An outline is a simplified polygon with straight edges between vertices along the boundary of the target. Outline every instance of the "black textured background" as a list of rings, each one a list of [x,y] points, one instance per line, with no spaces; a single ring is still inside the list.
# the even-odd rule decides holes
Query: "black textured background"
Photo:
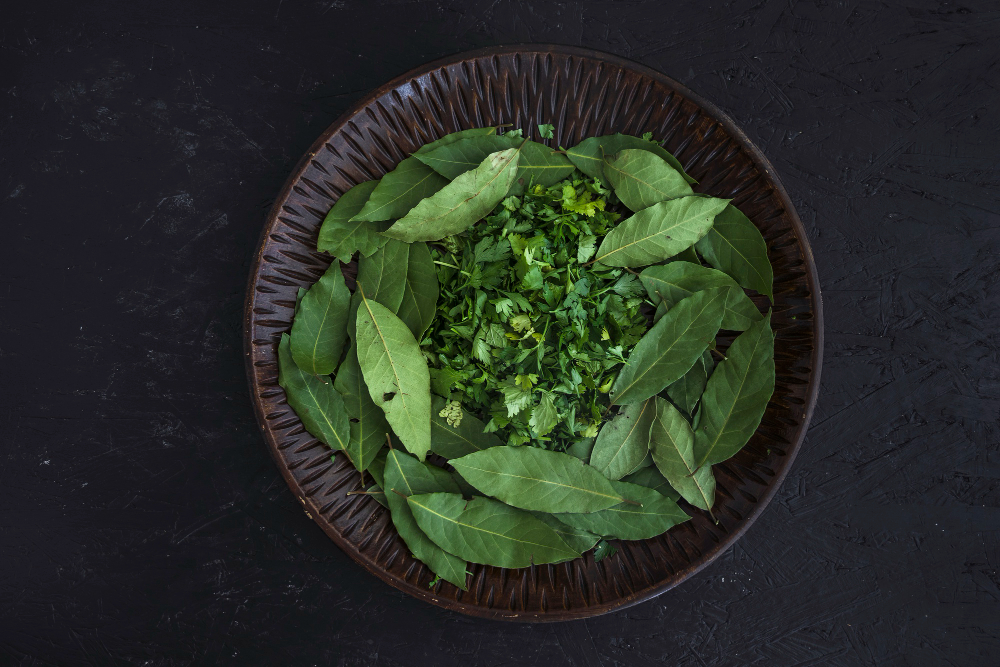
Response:
[[[587,2],[287,0],[158,3],[124,1],[3,3],[0,40],[0,664],[451,666],[613,666],[1000,665],[1000,338],[1000,188],[997,111],[1000,106],[1000,7],[996,3],[740,0],[729,2]],[[529,626],[469,619],[405,597],[352,564],[304,513],[279,476],[255,427],[243,366],[240,311],[250,262],[269,205],[300,156],[319,133],[363,93],[414,66],[464,49],[517,42],[560,42],[612,51],[663,71],[728,111],[771,159],[805,222],[818,264],[826,311],[826,364],[813,429],[777,498],[736,547],[684,585],[648,603],[606,617],[559,625]]]

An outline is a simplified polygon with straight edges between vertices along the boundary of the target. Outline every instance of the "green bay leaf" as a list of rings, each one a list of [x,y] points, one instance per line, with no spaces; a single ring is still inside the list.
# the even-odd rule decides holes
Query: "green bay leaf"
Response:
[[[567,545],[555,531],[529,513],[485,497],[476,497],[467,501],[459,494],[433,493],[411,496],[407,499],[412,513],[422,531],[442,549],[468,561],[506,568],[521,568],[539,564],[563,562],[578,557],[580,553]]]
[[[318,250],[327,252],[346,264],[350,262],[355,252],[359,252],[363,256],[368,256],[384,244],[387,238],[378,233],[388,228],[388,223],[377,223],[351,219],[361,211],[380,180],[362,182],[351,188],[340,197],[325,217],[319,232],[317,246]]]
[[[649,329],[632,350],[624,367],[620,370],[611,390],[612,403],[622,405],[643,401],[657,394],[685,374],[714,340],[718,332],[723,314],[727,290],[717,288],[699,292],[681,301]]]
[[[672,500],[676,501],[680,498],[680,494],[676,492],[665,477],[659,471],[655,466],[642,468],[625,477],[620,481],[649,488]]]
[[[437,575],[466,591],[466,561],[445,551],[424,534],[411,513],[407,497],[415,495],[443,492],[454,493],[454,483],[442,485],[442,477],[434,472],[444,473],[450,483],[450,478],[445,471],[430,466],[399,450],[391,450],[387,456],[385,470],[386,498],[394,525],[414,557],[424,563]]]
[[[533,516],[554,530],[570,548],[581,554],[593,548],[599,540],[599,536],[588,531],[571,526],[560,521],[556,515],[540,512],[530,512]]]
[[[394,169],[383,176],[371,193],[367,201],[362,208],[352,219],[356,221],[383,221],[396,219],[404,216],[424,199],[433,195],[448,184],[448,180],[424,164],[418,158],[410,156],[401,161]]]
[[[328,375],[334,372],[340,360],[347,335],[346,330],[351,295],[346,285],[339,261],[335,261],[312,287],[307,290],[297,305],[291,331],[291,354],[298,367],[315,375]]]
[[[604,156],[612,155],[627,149],[637,149],[649,151],[663,159],[682,175],[687,182],[693,184],[697,182],[686,173],[678,160],[668,151],[661,146],[635,136],[620,134],[614,134],[587,138],[566,152],[567,158],[585,174],[592,177],[605,178],[604,169]]]
[[[375,404],[382,409],[391,428],[406,449],[423,460],[430,448],[430,381],[427,363],[413,335],[403,322],[383,305],[369,299],[362,294],[357,314],[356,331],[357,354],[364,381]]]
[[[744,331],[754,322],[759,320],[762,316],[753,302],[732,278],[721,271],[684,261],[674,261],[667,264],[647,267],[640,274],[640,279],[654,304],[658,304],[662,300],[668,309],[681,300],[698,291],[719,287],[729,288],[722,325],[723,329],[738,331]]]
[[[609,507],[621,502],[621,496],[617,494],[609,481],[594,468],[571,455],[528,446],[516,447],[505,446],[491,448],[451,460],[450,464],[473,486],[482,492],[514,507],[543,512],[592,512]]]
[[[775,387],[774,336],[770,326],[771,314],[769,314],[735,339],[726,352],[726,358],[718,364],[708,381],[701,403],[699,424],[695,434],[695,459],[698,466],[712,465],[726,460],[738,452],[749,440],[759,425]]]
[[[597,437],[590,459],[590,464],[610,480],[618,480],[639,467],[649,452],[649,430],[654,417],[655,409],[652,399],[642,402],[625,406],[620,413],[602,427]]]
[[[716,215],[726,207],[728,200],[709,197],[687,196],[655,204],[636,213],[620,223],[605,236],[594,260],[608,266],[625,267],[645,266],[674,256],[702,239],[711,228]]]
[[[446,419],[439,414],[448,402],[443,398],[434,395],[431,412],[431,448],[433,452],[447,459],[454,459],[492,447],[499,446],[504,443],[493,433],[486,433],[484,423],[464,410],[458,426],[449,425]]]
[[[391,431],[383,411],[372,400],[359,366],[356,344],[352,344],[338,370],[334,382],[334,387],[341,395],[350,420],[350,441],[345,451],[354,466],[360,471],[368,470],[387,441],[387,436]]]
[[[708,264],[731,276],[742,286],[768,296],[773,302],[773,271],[768,259],[766,242],[757,227],[741,212],[730,203],[716,218],[712,229],[697,243],[696,248]]]
[[[410,245],[396,240],[387,239],[387,243],[370,256],[359,260],[357,282],[367,299],[376,301],[395,313],[399,310],[406,290]]]
[[[410,243],[402,297],[397,314],[410,329],[418,341],[429,326],[434,318],[439,292],[437,273],[430,250],[425,242]]]
[[[487,136],[495,135],[497,127],[487,127],[485,128],[475,128],[457,131],[448,134],[438,139],[425,144],[413,153],[413,155],[423,155],[443,146],[449,145],[456,142],[470,137]]]
[[[706,365],[711,362],[711,354],[706,350],[698,361],[679,379],[667,387],[667,394],[671,400],[689,415],[693,415],[696,407],[704,391],[708,377],[710,366]]]
[[[667,401],[656,397],[656,416],[650,434],[650,445],[655,465],[676,491],[693,506],[710,511],[714,503],[716,483],[710,466],[696,467],[694,455],[694,434],[689,424],[676,408]]]
[[[639,211],[660,202],[679,197],[693,195],[693,191],[683,175],[662,158],[647,150],[627,149],[605,158],[604,173],[620,200],[632,211]]]
[[[290,348],[290,338],[288,334],[282,334],[278,347],[278,383],[285,391],[288,403],[298,416],[309,433],[335,450],[345,449],[348,445],[350,437],[349,418],[343,400],[328,378],[322,378],[302,370],[295,364]]]
[[[608,538],[631,540],[639,540],[652,538],[689,519],[673,500],[649,488],[620,481],[611,482],[616,491],[632,503],[624,502],[607,509],[587,514],[559,514],[559,520],[572,526]]]
[[[512,148],[490,154],[474,169],[460,175],[431,196],[424,199],[383,233],[389,237],[409,243],[417,241],[435,241],[463,231],[489,213],[508,193],[515,177],[519,156],[519,148]]]

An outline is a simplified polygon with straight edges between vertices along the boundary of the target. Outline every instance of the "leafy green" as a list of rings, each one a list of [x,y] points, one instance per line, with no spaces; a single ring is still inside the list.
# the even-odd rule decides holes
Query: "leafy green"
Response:
[[[601,539],[598,543],[595,549],[594,556],[595,563],[617,554],[618,549],[606,540]]]
[[[408,157],[403,160],[391,171],[382,177],[362,209],[351,219],[355,221],[383,221],[396,219],[404,216],[424,199],[433,195],[448,184],[448,180],[424,164],[416,157]]]
[[[338,370],[333,386],[343,398],[346,411],[350,419],[350,440],[345,452],[358,470],[363,471],[369,468],[387,441],[386,437],[391,431],[384,413],[372,400],[362,375],[358,361],[356,345],[352,344]]]
[[[711,229],[715,215],[725,208],[729,200],[697,196],[688,196],[657,203],[636,213],[624,221],[607,234],[598,249],[595,261],[611,266],[634,267],[644,266],[670,258],[696,243]]]
[[[742,448],[754,433],[762,418],[775,386],[774,336],[770,326],[771,314],[755,323],[745,332],[738,336],[726,351],[726,359],[720,362],[708,380],[699,411],[701,419],[695,434],[694,453],[698,467],[710,465],[727,460]]]
[[[638,211],[660,202],[675,198],[695,194],[683,175],[663,159],[648,150],[626,149],[612,156],[605,156],[604,173],[620,200],[633,211]]]
[[[656,398],[656,416],[650,434],[650,445],[654,462],[657,468],[666,478],[674,489],[691,504],[702,509],[711,510],[714,503],[716,485],[711,466],[696,467],[694,453],[694,434],[689,424],[675,407],[661,398]]]
[[[386,242],[386,237],[378,234],[389,226],[385,223],[376,223],[351,219],[361,211],[380,180],[362,182],[351,188],[340,197],[325,217],[319,232],[317,249],[331,254],[345,264],[350,262],[355,252],[360,252],[362,256],[369,256]]]
[[[721,328],[737,331],[744,331],[754,322],[760,319],[761,315],[757,308],[738,284],[724,272],[683,261],[675,261],[668,264],[648,267],[641,272],[640,278],[652,301],[656,304],[662,299],[668,308],[697,291],[718,287],[729,288]]]
[[[492,499],[480,496],[467,501],[461,495],[445,493],[433,493],[409,496],[407,500],[418,525],[428,537],[446,551],[466,560],[498,567],[519,568],[540,564],[560,562],[578,557],[580,552],[568,546],[554,530],[525,511],[519,510]]]
[[[458,176],[433,195],[423,200],[383,233],[387,236],[410,243],[418,241],[436,241],[450,235],[464,231],[491,210],[506,195],[514,181],[520,152],[518,147],[489,154],[476,169]]]
[[[278,383],[285,391],[289,406],[294,410],[309,433],[335,450],[347,449],[350,436],[349,420],[343,400],[330,381],[299,369],[295,363],[290,350],[290,338],[288,334],[282,334],[278,347]]]
[[[684,375],[694,364],[716,336],[723,315],[727,289],[716,288],[696,293],[681,301],[656,323],[643,337],[629,356],[628,361],[619,374],[611,391],[612,402],[621,405],[643,401],[655,395]]]
[[[335,370],[342,354],[346,337],[346,328],[350,297],[339,262],[334,262],[313,286],[303,296],[297,305],[291,331],[291,354],[298,367],[315,375],[329,375]]]
[[[398,450],[393,450],[388,453],[385,469],[385,483],[388,487],[386,497],[394,525],[414,557],[428,565],[432,572],[463,590],[467,590],[466,581],[466,562],[462,559],[447,553],[426,536],[419,527],[411,512],[407,497],[422,494],[444,492],[455,492],[453,483],[446,485],[435,471],[445,474],[444,479],[451,481],[443,470],[434,468]]]
[[[773,302],[773,271],[767,256],[767,246],[759,230],[747,217],[731,204],[716,216],[713,228],[697,243],[696,248],[708,264],[731,276],[742,286],[768,296]]]
[[[387,238],[387,243],[369,257],[362,257],[358,263],[357,283],[367,298],[378,302],[394,313],[398,311],[402,302],[407,282],[407,265],[411,245]]]
[[[602,428],[597,437],[590,459],[590,464],[610,480],[618,480],[635,470],[642,462],[649,450],[649,430],[654,417],[655,407],[652,400],[625,406],[619,414]]]
[[[458,408],[460,414],[455,418],[450,420],[441,414],[449,402],[438,396],[433,396],[431,415],[431,450],[448,459],[459,458],[471,453],[504,444],[495,434],[485,432],[485,424],[474,416]]]
[[[402,321],[382,305],[367,298],[362,293],[361,304],[357,314],[356,337],[358,361],[371,398],[385,413],[386,420],[406,449],[423,460],[430,448],[430,380],[426,362],[412,334]]]
[[[541,138],[553,138],[554,126],[550,124],[538,124],[537,129]]]
[[[473,486],[485,494],[492,496],[511,506],[543,512],[591,512],[610,507],[620,502],[623,498],[616,493],[610,482],[596,470],[571,455],[532,447],[494,447],[451,460],[450,464]]]
[[[616,491],[631,502],[623,502],[610,508],[596,512],[581,514],[559,514],[559,520],[573,527],[591,532],[604,537],[631,540],[649,539],[661,534],[670,528],[689,519],[674,501],[648,488],[624,482],[611,482]]]
[[[604,177],[604,156],[612,155],[626,149],[639,149],[649,151],[663,159],[682,175],[687,182],[693,184],[697,182],[686,173],[678,160],[670,153],[664,149],[657,143],[650,140],[623,134],[615,134],[585,139],[577,145],[566,152],[567,158],[585,174],[591,177]]]
[[[418,242],[409,245],[409,252],[402,296],[397,314],[415,336],[419,340],[434,318],[439,292],[436,268],[430,251],[426,243]]]

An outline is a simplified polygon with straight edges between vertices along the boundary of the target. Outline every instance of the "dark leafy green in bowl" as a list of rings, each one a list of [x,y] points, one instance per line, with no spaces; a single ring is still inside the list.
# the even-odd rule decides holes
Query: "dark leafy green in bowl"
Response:
[[[774,342],[769,313],[762,314],[745,290],[771,297],[771,268],[759,230],[727,200],[694,193],[691,180],[673,156],[649,138],[614,135],[589,138],[572,148],[558,151],[513,132],[480,127],[448,135],[419,149],[380,180],[359,184],[342,196],[324,220],[317,247],[348,263],[358,256],[356,288],[352,294],[336,261],[311,289],[300,292],[292,329],[279,344],[279,382],[307,430],[376,480],[368,492],[389,508],[395,526],[413,554],[442,578],[465,589],[467,561],[511,568],[570,560],[597,546],[602,557],[613,549],[603,539],[648,539],[689,518],[677,501],[710,512],[716,495],[712,466],[739,452],[758,426],[774,387]],[[740,332],[723,354],[714,347],[721,330]],[[542,125],[538,134],[551,137],[551,126]]]

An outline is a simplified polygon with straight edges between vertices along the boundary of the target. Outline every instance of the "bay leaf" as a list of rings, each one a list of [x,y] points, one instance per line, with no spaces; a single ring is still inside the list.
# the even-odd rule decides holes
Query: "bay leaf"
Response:
[[[672,500],[676,501],[680,498],[680,494],[676,492],[659,470],[654,466],[642,468],[622,479],[621,481],[649,488]]]
[[[625,406],[612,420],[604,425],[598,434],[590,459],[590,464],[610,480],[618,480],[639,467],[649,452],[649,430],[654,417],[655,409],[652,399],[646,401]]]
[[[579,529],[588,531],[606,538],[614,538],[628,540],[641,540],[658,536],[678,524],[690,519],[673,500],[646,487],[619,481],[611,482],[616,491],[632,503],[623,502],[608,509],[585,514],[559,514],[559,520]]]
[[[339,261],[334,261],[320,279],[308,289],[297,304],[291,330],[291,354],[298,368],[316,375],[328,375],[334,372],[341,357],[347,336],[346,329],[351,295],[346,285]]]
[[[699,467],[711,465],[727,460],[741,449],[757,429],[774,390],[775,382],[774,349],[774,336],[770,326],[771,314],[769,314],[735,339],[726,352],[726,358],[718,364],[708,381],[701,403],[699,424],[695,434],[695,459]]]
[[[756,291],[767,296],[773,301],[773,271],[768,259],[766,242],[757,227],[741,212],[730,203],[716,218],[713,227],[696,245],[697,250],[709,265],[731,276],[742,286]]]
[[[566,152],[567,158],[587,176],[604,178],[604,157],[628,149],[639,149],[649,151],[663,159],[682,175],[688,183],[693,184],[698,183],[685,172],[679,161],[668,151],[660,145],[635,136],[620,134],[612,134],[603,136],[587,138]]]
[[[666,400],[656,397],[656,418],[653,423],[650,434],[650,445],[655,465],[676,491],[693,506],[710,511],[714,503],[716,484],[711,467],[707,465],[697,468],[694,456],[694,434],[689,424],[677,409]]]
[[[681,378],[668,386],[666,390],[669,398],[689,415],[693,415],[696,407],[704,391],[708,377],[708,369],[705,362],[706,353],[710,359],[710,354],[706,351],[701,357]]]
[[[568,454],[528,446],[516,447],[492,447],[449,462],[473,487],[514,507],[543,512],[590,512],[606,508],[621,502],[621,496],[616,493],[610,482],[594,468],[585,464],[579,459]]]
[[[382,409],[391,428],[406,449],[423,460],[430,448],[430,379],[426,360],[412,334],[403,322],[383,305],[367,298],[362,294],[356,322],[356,342],[358,359],[364,381],[375,404]]]
[[[387,239],[387,243],[368,257],[359,259],[357,281],[366,298],[380,303],[394,313],[400,309],[406,288],[410,245],[393,239]]]
[[[711,229],[715,215],[725,208],[729,200],[697,196],[688,196],[658,203],[640,211],[618,224],[603,239],[594,261],[610,266],[621,267],[635,267],[644,266],[670,258],[693,245]]]
[[[356,344],[352,344],[338,370],[334,382],[334,387],[343,397],[345,407],[350,420],[350,437],[349,444],[345,451],[352,463],[360,472],[369,468],[387,442],[387,436],[391,431],[384,413],[374,402],[364,381],[358,360]]]
[[[572,549],[581,554],[593,548],[600,539],[598,536],[588,531],[573,527],[558,520],[557,516],[552,514],[541,512],[530,512],[533,516],[544,523],[557,533],[562,540]]]
[[[402,297],[396,314],[408,325],[418,342],[433,320],[439,294],[439,287],[436,268],[429,248],[426,243],[418,242],[409,245],[409,252]]]
[[[657,394],[684,375],[694,364],[709,345],[715,340],[723,314],[727,290],[716,288],[699,292],[679,302],[648,330],[631,351],[625,364],[619,372],[611,391],[612,404],[622,405],[644,401]]]
[[[410,496],[407,500],[413,515],[422,531],[442,549],[468,561],[506,568],[520,568],[547,563],[561,562],[577,557],[581,553],[568,546],[556,532],[527,512],[509,506],[490,498],[479,496],[467,501],[459,494],[434,493]]]
[[[729,276],[721,271],[683,261],[675,261],[667,264],[648,267],[641,272],[639,277],[653,303],[657,304],[662,300],[668,309],[679,301],[695,292],[716,287],[724,287],[730,290],[726,300],[725,311],[721,325],[723,329],[743,331],[762,317],[756,306],[739,285]]]
[[[384,469],[386,461],[386,455],[383,450],[372,462],[367,469],[371,475],[375,482],[366,489],[366,493],[382,506],[388,509],[389,507],[384,490]]]
[[[475,169],[461,174],[433,195],[424,199],[383,233],[389,237],[409,243],[417,241],[435,241],[463,231],[489,213],[507,194],[514,181],[520,152],[519,148],[512,148],[490,154]]]
[[[582,438],[571,445],[566,449],[566,453],[571,455],[581,460],[586,463],[589,462],[590,457],[595,444],[595,437],[589,437],[587,438]]]
[[[514,147],[521,147],[517,173],[509,194],[520,194],[528,184],[532,183],[548,187],[564,179],[573,172],[574,166],[564,155],[543,144],[514,137],[498,136],[477,136],[463,139],[418,156],[426,164],[447,178],[452,179],[476,167],[491,153]]]
[[[486,127],[484,128],[473,128],[449,133],[438,139],[425,144],[413,153],[413,155],[421,155],[432,151],[440,147],[445,146],[470,137],[496,135],[497,127]]]
[[[467,562],[445,551],[424,534],[411,513],[407,497],[415,495],[452,491],[441,484],[439,477],[432,470],[444,471],[430,466],[399,450],[392,450],[388,452],[385,470],[385,482],[388,491],[386,498],[394,525],[414,557],[424,563],[437,575],[463,590],[467,590],[466,581]]]
[[[447,459],[456,459],[471,453],[504,444],[495,434],[485,432],[485,424],[470,413],[463,411],[461,419],[457,426],[449,425],[446,419],[439,414],[447,403],[446,399],[433,395],[431,414],[431,450]]]
[[[290,350],[290,335],[282,334],[278,347],[278,383],[285,391],[288,403],[298,416],[309,433],[333,449],[340,450],[347,448],[350,438],[349,418],[343,400],[328,378],[324,379],[300,369],[295,363]]]
[[[449,183],[446,179],[415,157],[411,156],[402,160],[396,167],[381,178],[362,208],[352,219],[356,221],[383,221],[401,218],[424,199],[433,195]]]
[[[363,256],[369,256],[386,242],[386,238],[379,233],[389,227],[387,223],[377,223],[351,219],[361,211],[380,180],[363,182],[351,188],[340,197],[325,217],[318,235],[317,249],[329,253],[345,264],[351,261],[355,252],[359,252]]]
[[[623,204],[633,211],[639,211],[660,202],[675,198],[695,194],[681,173],[669,164],[666,160],[647,150],[633,149],[626,149],[605,158],[604,173],[608,181]]]

